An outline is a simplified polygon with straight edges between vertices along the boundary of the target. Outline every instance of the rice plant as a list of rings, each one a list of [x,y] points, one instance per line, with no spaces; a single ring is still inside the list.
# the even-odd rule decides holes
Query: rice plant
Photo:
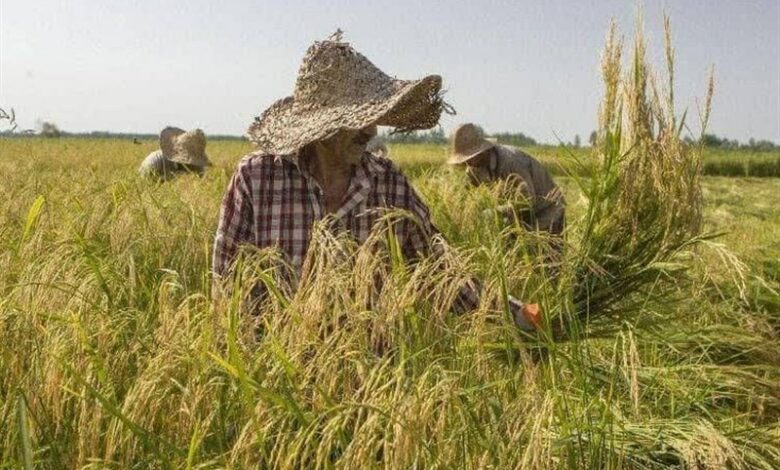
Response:
[[[702,199],[700,185],[702,160],[700,147],[691,147],[683,143],[681,135],[686,126],[686,115],[677,117],[674,100],[674,51],[672,45],[670,20],[665,17],[666,85],[660,85],[646,62],[646,47],[639,19],[632,49],[633,53],[628,71],[622,72],[623,43],[614,24],[610,29],[602,61],[605,95],[599,111],[600,126],[593,157],[597,163],[590,178],[575,178],[589,202],[580,242],[575,303],[580,314],[626,311],[627,302],[652,289],[657,297],[678,285],[685,265],[678,262],[701,238]],[[711,74],[701,121],[702,136],[706,129],[715,80]]]

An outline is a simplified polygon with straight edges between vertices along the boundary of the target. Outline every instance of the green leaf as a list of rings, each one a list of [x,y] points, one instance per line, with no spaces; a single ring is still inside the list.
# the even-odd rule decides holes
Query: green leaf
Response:
[[[45,200],[44,195],[39,195],[30,207],[28,211],[22,235],[19,244],[19,250],[32,233],[35,226],[40,216]]]
[[[17,399],[17,417],[19,430],[19,434],[21,438],[23,455],[24,470],[33,470],[33,457],[32,446],[28,423],[26,402],[22,394],[20,393]]]

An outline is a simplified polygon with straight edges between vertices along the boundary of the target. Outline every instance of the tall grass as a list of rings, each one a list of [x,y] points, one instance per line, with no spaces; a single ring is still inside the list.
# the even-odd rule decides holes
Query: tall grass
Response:
[[[772,286],[739,291],[718,251],[681,252],[701,233],[697,154],[678,148],[673,136],[648,135],[622,112],[605,121],[597,172],[590,181],[565,181],[572,215],[561,279],[547,279],[537,257],[527,249],[535,237],[480,215],[495,202],[496,188],[467,189],[462,176],[443,169],[416,167],[414,183],[429,203],[435,222],[451,242],[445,270],[440,260],[428,259],[408,267],[393,248],[392,232],[379,230],[365,246],[316,230],[306,271],[294,293],[286,292],[266,268],[274,253],[260,252],[245,258],[231,296],[215,295],[209,274],[209,255],[221,193],[240,152],[239,143],[208,148],[216,166],[202,179],[186,176],[162,186],[135,178],[135,167],[144,155],[128,143],[24,141],[0,162],[0,468],[585,468],[775,468],[780,466],[780,347],[777,338],[778,312],[762,300]],[[490,308],[506,291],[541,302],[552,318],[567,318],[565,341],[521,336],[503,311]],[[485,279],[485,302],[472,314],[455,316],[447,308],[460,282],[475,273]],[[258,317],[243,313],[244,293],[258,281],[277,291]],[[406,166],[419,161],[414,148],[394,154]],[[574,303],[571,292],[587,292],[584,303]],[[641,97],[637,88],[624,88],[624,97]],[[589,318],[576,318],[578,304],[586,307]],[[615,33],[606,54],[614,58]],[[645,101],[635,99],[622,105],[640,107]]]

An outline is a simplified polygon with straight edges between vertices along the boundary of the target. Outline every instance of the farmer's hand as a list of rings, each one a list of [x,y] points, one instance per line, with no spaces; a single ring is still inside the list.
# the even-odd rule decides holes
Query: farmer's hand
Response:
[[[542,314],[541,310],[537,304],[525,304],[510,296],[509,300],[510,312],[512,313],[515,324],[521,329],[525,331],[535,331],[541,328],[542,324]]]

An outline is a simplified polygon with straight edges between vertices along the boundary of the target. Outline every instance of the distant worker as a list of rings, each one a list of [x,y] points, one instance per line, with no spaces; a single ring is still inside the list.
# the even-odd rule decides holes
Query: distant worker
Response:
[[[167,127],[160,133],[160,148],[147,156],[139,167],[139,175],[166,181],[181,173],[193,173],[202,176],[206,166],[212,166],[205,152],[206,138],[202,130],[198,129],[187,131],[174,127]]]
[[[468,123],[458,127],[452,135],[452,151],[448,164],[465,166],[467,174],[472,184],[476,186],[487,182],[504,181],[508,186],[505,194],[510,198],[518,193],[526,200],[527,205],[505,204],[499,207],[499,213],[506,220],[519,220],[526,229],[549,232],[554,238],[552,245],[555,251],[560,253],[562,246],[560,237],[565,226],[565,201],[560,188],[556,185],[548,171],[535,159],[520,149],[500,144],[486,139],[478,126]]]

